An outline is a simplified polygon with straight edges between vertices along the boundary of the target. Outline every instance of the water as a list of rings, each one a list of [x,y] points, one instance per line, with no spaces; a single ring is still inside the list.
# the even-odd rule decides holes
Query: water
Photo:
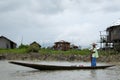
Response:
[[[0,61],[0,80],[120,80],[120,64],[118,64],[114,67],[109,68],[105,69],[97,70],[70,70],[66,71],[68,70],[58,71],[41,71],[29,68],[16,65],[14,65],[7,62],[9,61]],[[90,65],[90,63],[86,63],[74,62],[43,62],[45,61],[39,63],[48,64],[63,65],[76,65],[81,64],[86,65]],[[106,63],[98,63],[98,65],[103,65]]]

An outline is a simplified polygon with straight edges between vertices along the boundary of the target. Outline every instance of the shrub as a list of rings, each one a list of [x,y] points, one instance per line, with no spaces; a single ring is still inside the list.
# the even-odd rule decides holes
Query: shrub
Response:
[[[30,52],[39,52],[40,47],[38,45],[34,44],[32,45],[30,45],[27,49],[28,54]]]
[[[114,48],[114,50],[120,52],[120,43],[118,46],[117,44]]]
[[[19,49],[28,48],[30,46],[22,44],[19,46]]]

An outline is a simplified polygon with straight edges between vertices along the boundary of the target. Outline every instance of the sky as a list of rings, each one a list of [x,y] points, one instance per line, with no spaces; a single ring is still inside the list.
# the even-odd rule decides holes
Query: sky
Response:
[[[120,19],[120,0],[0,0],[0,35],[4,36],[15,42],[19,45],[22,43],[25,44],[29,44],[35,41],[42,45],[43,46],[50,46],[55,44],[53,43],[57,41],[64,40],[70,42],[73,44],[84,47],[88,47],[92,42],[98,43],[100,38],[100,31],[105,32],[106,28],[111,26],[117,24],[119,19]]]

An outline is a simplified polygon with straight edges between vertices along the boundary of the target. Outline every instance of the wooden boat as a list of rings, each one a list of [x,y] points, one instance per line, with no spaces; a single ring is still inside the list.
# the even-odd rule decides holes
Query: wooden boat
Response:
[[[98,66],[94,67],[88,66],[62,66],[54,65],[50,65],[36,64],[29,63],[21,62],[11,61],[8,63],[10,63],[23,66],[32,68],[40,70],[73,70],[86,69],[84,70],[89,69],[103,69],[114,66],[114,65]]]

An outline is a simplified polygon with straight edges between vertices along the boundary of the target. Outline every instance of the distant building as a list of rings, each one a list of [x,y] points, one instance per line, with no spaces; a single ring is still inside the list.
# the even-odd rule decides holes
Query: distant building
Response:
[[[3,36],[0,36],[0,49],[11,49],[16,48],[17,44],[9,39]]]
[[[40,48],[41,48],[41,45],[35,41],[30,44],[30,46],[33,46],[34,45]]]
[[[58,42],[55,42],[54,49],[57,50],[61,50],[65,51],[70,49],[70,43],[63,40],[62,40]]]
[[[72,44],[71,47],[71,49],[77,49],[80,48],[76,45]]]
[[[115,49],[119,48],[120,50],[120,25],[117,25],[109,27],[106,29],[107,33],[107,43],[112,43],[113,45],[114,50]]]

